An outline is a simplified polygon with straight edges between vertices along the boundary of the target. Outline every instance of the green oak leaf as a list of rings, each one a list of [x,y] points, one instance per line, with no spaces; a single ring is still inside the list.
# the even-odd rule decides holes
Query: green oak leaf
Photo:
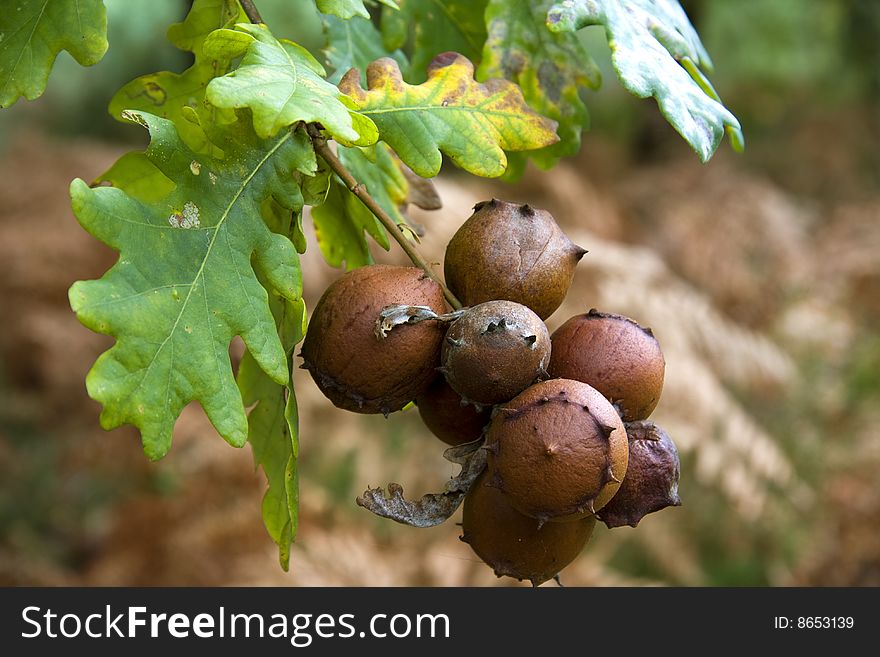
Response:
[[[245,406],[252,407],[248,415],[248,441],[252,447],[255,463],[263,469],[269,484],[261,504],[263,520],[269,534],[278,546],[281,566],[285,570],[289,568],[290,547],[296,535],[298,520],[298,414],[293,386],[279,384],[262,370],[250,352],[246,350],[238,366],[237,383]],[[302,300],[291,301],[276,294],[269,294],[269,304],[289,367],[291,363],[294,347],[305,334],[305,307]],[[269,221],[269,228],[274,232],[287,235],[291,230],[291,213],[278,214]],[[258,278],[264,287],[270,287],[268,280],[258,272]]]
[[[366,19],[370,18],[369,12],[365,6],[363,0],[316,0],[316,4],[319,11],[324,14],[330,14],[346,20],[355,17],[360,17]],[[397,4],[394,0],[377,0],[382,4],[394,10],[398,9]]]
[[[268,138],[283,128],[299,122],[320,122],[333,138],[344,144],[368,145],[376,141],[377,131],[373,122],[353,111],[349,100],[333,85],[323,79],[324,68],[302,47],[292,42],[276,40],[264,26],[238,23],[235,30],[217,30],[207,39],[206,50],[233,58],[243,56],[241,63],[235,71],[211,81],[207,89],[207,99],[215,106],[223,108],[249,108],[253,115],[254,128],[261,137]]]
[[[128,423],[139,427],[146,455],[152,459],[161,458],[170,448],[174,422],[186,404],[197,399],[220,435],[235,447],[244,445],[248,432],[243,402],[233,376],[228,349],[233,336],[239,335],[262,370],[280,386],[289,382],[288,364],[268,302],[268,291],[257,278],[255,268],[274,292],[294,302],[301,296],[299,259],[288,237],[270,231],[261,215],[261,205],[269,196],[292,211],[303,198],[291,173],[316,171],[316,158],[305,133],[286,131],[272,140],[260,140],[245,121],[237,121],[215,138],[223,138],[227,158],[218,160],[188,149],[169,120],[134,111],[127,116],[148,128],[152,139],[145,155],[176,187],[163,200],[147,204],[115,187],[90,188],[79,178],[71,183],[72,207],[79,222],[89,233],[121,253],[117,262],[101,279],[74,283],[69,292],[70,304],[81,322],[91,330],[116,337],[115,345],[99,357],[86,378],[88,393],[103,405],[101,423],[107,430]]]
[[[265,200],[262,207],[263,216],[269,226],[285,224],[288,228],[281,233],[289,235],[298,253],[305,253],[307,246],[306,237],[302,226],[303,214],[302,208],[306,205],[313,206],[318,206],[324,203],[328,194],[330,183],[330,172],[323,160],[318,160],[318,169],[313,173],[305,174],[298,171],[294,173],[294,179],[299,187],[303,199],[297,199],[293,210],[286,208],[274,199],[270,198]]]
[[[352,68],[357,68],[365,73],[367,65],[378,58],[389,56],[396,60],[404,69],[408,66],[405,55],[399,50],[390,53],[383,48],[380,34],[371,21],[359,17],[343,20],[334,16],[322,17],[327,38],[327,43],[323,51],[326,62],[333,74],[327,78],[329,82],[337,84],[345,72]]]
[[[373,262],[364,234],[364,223],[370,220],[364,214],[365,207],[345,186],[340,180],[336,179],[331,183],[324,205],[310,209],[319,248],[325,260],[333,267],[345,267],[350,270]],[[370,215],[372,222],[377,220]]]
[[[478,61],[486,36],[486,27],[484,16],[487,0],[399,0],[399,11],[384,10],[381,17],[381,27],[385,48],[390,52],[403,47],[409,40],[412,31],[412,45],[411,64],[406,77],[410,82],[417,83],[425,80],[425,72],[432,59],[441,53],[451,51],[460,53],[472,61]]]
[[[326,198],[330,182],[331,173],[324,160],[318,160],[318,168],[316,172],[307,175],[298,173],[294,176],[300,186],[304,199],[304,204],[311,206],[318,206],[322,204]]]
[[[168,38],[171,43],[182,50],[190,52],[198,59],[205,58],[202,48],[206,39],[214,30],[231,26],[238,22],[246,22],[248,19],[238,0],[193,0],[191,8],[183,22],[171,25],[168,30]]]
[[[108,48],[106,11],[102,0],[17,0],[4,2],[0,14],[0,107],[9,107],[22,95],[29,101],[39,97],[45,89],[54,62],[60,50],[67,50],[80,65],[91,66],[100,61]]]
[[[364,233],[370,235],[385,251],[390,248],[389,236],[380,221],[345,185],[341,179],[334,177],[324,208],[313,207],[311,211],[318,243],[325,260],[333,267],[345,266],[350,269],[373,262]],[[380,142],[369,147],[338,147],[338,156],[348,171],[362,184],[373,198],[398,225],[413,232],[403,211],[408,203],[413,202],[427,209],[437,209],[440,205],[436,192],[427,180],[408,174],[424,186],[419,195],[413,193],[420,190],[411,183],[400,161],[387,144]]]
[[[324,207],[313,207],[311,211],[317,239],[322,255],[331,266],[350,269],[372,263],[372,258],[365,236],[365,232],[386,251],[390,248],[389,236],[382,224],[357,196],[353,194],[339,178],[334,175],[328,194],[320,200],[326,202]],[[343,165],[397,224],[411,230],[403,211],[410,199],[412,187],[400,161],[387,144],[380,142],[368,147],[338,147],[337,154]],[[428,185],[426,191],[429,203],[424,203],[419,196],[414,202],[421,202],[429,209],[440,207],[436,193],[427,180],[416,178]]]
[[[359,183],[363,184],[373,198],[397,224],[405,225],[407,221],[401,211],[407,202],[409,184],[400,167],[400,163],[386,144],[381,142],[367,148],[339,148],[338,157]],[[353,197],[359,210],[357,215],[361,219],[357,222],[385,251],[390,248],[389,238],[383,226],[357,197]]]
[[[297,252],[301,254],[305,252],[306,248],[306,239],[302,227],[302,208],[299,198],[293,199],[294,210],[286,208],[273,198],[266,198],[261,205],[261,213],[267,224],[271,226],[273,222],[287,221],[290,222],[291,218],[296,219],[289,232],[285,233],[289,236]],[[295,175],[294,178],[299,185],[300,182]]]
[[[676,0],[567,0],[552,5],[547,15],[547,27],[555,33],[573,32],[587,25],[603,25],[612,51],[612,63],[623,86],[631,93],[642,98],[655,97],[662,114],[690,145],[704,163],[710,159],[727,130],[735,148],[741,149],[743,141],[740,125],[735,116],[726,109],[699,68],[711,69],[711,62],[686,14]]]
[[[264,469],[268,483],[261,505],[264,524],[269,534],[278,547],[281,566],[287,571],[289,565],[290,547],[295,537],[298,519],[297,468],[298,449],[296,401],[292,390],[278,384],[264,374],[247,350],[239,365],[237,380],[242,397],[247,405],[256,404],[248,416],[248,441],[252,447],[255,463]],[[290,495],[288,489],[289,484],[292,489]]]
[[[114,96],[109,105],[110,114],[121,121],[124,110],[141,110],[173,121],[182,139],[190,149],[202,153],[211,148],[211,155],[222,156],[222,150],[209,141],[202,126],[204,122],[228,122],[234,119],[229,113],[205,104],[205,89],[212,79],[229,71],[231,58],[207,56],[203,49],[204,42],[210,33],[217,29],[231,26],[247,19],[237,0],[195,0],[184,21],[170,26],[167,38],[178,48],[194,55],[194,64],[181,73],[164,71],[141,76],[123,86]],[[204,120],[192,121],[188,116],[193,110]]]
[[[439,172],[442,161],[441,152],[447,155],[460,167],[473,174],[486,177],[497,177],[504,173],[508,161],[504,151],[519,151],[540,148],[557,142],[556,123],[532,111],[525,102],[519,88],[510,81],[494,78],[478,84],[474,79],[474,66],[468,59],[458,53],[443,53],[434,59],[428,68],[428,80],[419,86],[404,83],[398,64],[388,57],[371,63],[367,70],[368,90],[361,87],[359,70],[353,69],[344,76],[339,86],[355,103],[361,113],[375,122],[380,136],[415,173],[425,178],[433,177]]]
[[[130,196],[146,203],[158,202],[174,190],[175,185],[149,158],[145,152],[129,152],[120,157],[113,165],[93,182],[93,186],[99,183],[106,182],[115,187],[124,189]]]
[[[482,80],[494,77],[502,77],[518,84],[528,105],[538,113],[558,122],[559,143],[528,153],[534,162],[545,169],[549,169],[562,157],[573,155],[579,151],[581,132],[588,120],[587,109],[579,92],[584,89],[597,89],[601,83],[601,75],[597,66],[582,47],[576,35],[567,32],[551,33],[543,23],[552,0],[540,0],[533,2],[509,2],[505,0],[490,0],[486,12],[488,36],[482,52],[482,60],[476,74],[477,79]]]

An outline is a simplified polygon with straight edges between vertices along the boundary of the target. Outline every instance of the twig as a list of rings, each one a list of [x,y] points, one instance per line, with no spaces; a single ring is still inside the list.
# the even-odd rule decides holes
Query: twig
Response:
[[[243,10],[251,22],[255,24],[263,23],[263,20],[253,1],[254,0],[239,0]]]
[[[323,135],[315,124],[307,124],[307,130],[316,151],[327,163],[330,167],[344,182],[350,191],[357,196],[380,221],[386,229],[398,243],[413,263],[424,271],[433,280],[440,286],[445,298],[455,311],[462,308],[462,304],[437,276],[428,264],[417,251],[412,243],[408,241],[402,233],[400,227],[387,214],[369,194],[363,184],[359,183],[330,149]],[[252,23],[262,23],[263,19],[252,0],[239,0],[242,8]]]
[[[361,200],[368,209],[378,218],[385,228],[398,243],[413,263],[425,271],[428,276],[440,285],[446,299],[455,310],[462,308],[462,304],[437,276],[415,247],[403,234],[400,228],[393,219],[389,216],[368,192],[365,186],[357,181],[329,147],[325,138],[318,127],[314,124],[307,124],[307,130],[317,153],[343,181],[350,191]]]

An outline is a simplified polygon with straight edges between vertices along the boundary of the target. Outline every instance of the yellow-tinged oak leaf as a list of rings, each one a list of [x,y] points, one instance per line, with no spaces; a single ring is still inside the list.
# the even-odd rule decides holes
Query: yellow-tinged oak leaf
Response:
[[[496,177],[503,174],[507,165],[506,151],[524,151],[543,147],[557,142],[556,123],[536,113],[528,107],[519,88],[512,82],[493,78],[480,83],[475,80],[473,63],[460,54],[448,52],[436,56],[428,68],[426,81],[418,86],[404,82],[397,62],[389,58],[378,59],[367,67],[367,89],[362,88],[360,73],[356,68],[349,71],[340,82],[340,89],[353,99],[361,114],[371,119],[378,126],[380,138],[391,146],[403,162],[421,177],[431,177],[439,173],[443,153],[468,172],[485,177]]]
[[[537,165],[548,170],[562,157],[573,155],[580,149],[582,131],[588,123],[587,109],[580,94],[586,89],[597,89],[601,83],[601,74],[575,34],[566,32],[555,33],[548,30],[543,21],[553,0],[536,0],[532,2],[508,2],[504,0],[490,0],[485,13],[488,31],[476,77],[480,79],[503,77],[517,83],[530,107],[559,123],[557,130],[560,140],[557,144],[528,154]]]

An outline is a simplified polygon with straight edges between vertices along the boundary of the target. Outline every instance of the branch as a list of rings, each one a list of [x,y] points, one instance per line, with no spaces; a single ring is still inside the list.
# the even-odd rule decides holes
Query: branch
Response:
[[[424,270],[429,277],[440,285],[446,299],[455,310],[463,308],[461,303],[433,271],[430,266],[418,252],[413,244],[405,237],[397,224],[370,195],[364,185],[358,182],[328,146],[326,139],[315,124],[307,124],[307,130],[317,153],[343,181],[348,188],[379,220],[415,265]]]
[[[255,24],[263,23],[263,20],[253,1],[254,0],[239,0],[243,10],[251,22]]]
[[[406,239],[400,228],[368,193],[365,186],[358,182],[331,150],[320,130],[315,124],[307,124],[307,130],[316,152],[325,160],[330,167],[344,182],[350,191],[361,200],[370,211],[378,218],[385,228],[398,243],[413,263],[424,271],[433,280],[439,285],[446,299],[455,311],[462,308],[462,304],[433,271],[430,266],[418,252],[413,244]],[[252,23],[263,23],[263,19],[252,0],[239,0],[242,8]]]

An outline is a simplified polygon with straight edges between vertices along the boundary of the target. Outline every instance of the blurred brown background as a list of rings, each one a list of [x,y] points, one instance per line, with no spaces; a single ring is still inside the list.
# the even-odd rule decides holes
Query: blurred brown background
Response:
[[[606,70],[604,88],[586,97],[593,118],[580,155],[550,172],[531,171],[515,186],[471,178],[447,168],[436,182],[445,207],[436,212],[411,211],[412,219],[425,227],[424,253],[440,264],[446,243],[477,201],[494,196],[548,208],[575,242],[588,249],[565,305],[547,321],[550,329],[590,307],[629,315],[655,331],[667,358],[667,382],[656,416],[682,451],[682,507],[649,516],[636,528],[598,529],[581,557],[562,574],[567,585],[880,585],[880,149],[880,4],[866,0],[693,1],[685,4],[717,66],[712,81],[744,125],[748,151],[736,156],[725,142],[709,165],[702,165],[649,102],[631,98],[616,84],[601,34],[587,29],[583,36]],[[423,428],[415,411],[368,418],[335,409],[301,369],[295,375],[301,415],[302,520],[288,575],[278,567],[275,548],[262,526],[259,509],[264,483],[247,447],[236,451],[218,438],[196,404],[187,409],[177,424],[172,452],[157,464],[144,459],[136,431],[126,428],[107,433],[98,426],[99,406],[85,395],[84,374],[109,341],[78,325],[65,296],[73,280],[99,277],[116,256],[81,230],[68,207],[67,186],[74,176],[92,180],[122,153],[146,143],[135,127],[117,125],[103,109],[115,89],[138,74],[187,64],[162,38],[168,23],[182,18],[185,2],[109,1],[111,50],[99,67],[82,70],[62,55],[44,98],[0,113],[0,585],[504,585],[459,540],[454,522],[423,531],[376,519],[353,503],[365,487],[400,481],[411,495],[439,489],[456,468],[441,458],[443,446]],[[321,33],[315,17],[278,0],[260,0],[261,9],[276,32],[318,47]],[[308,307],[340,272],[327,267],[313,242],[304,259]],[[402,262],[398,252],[374,251],[378,260]]]

